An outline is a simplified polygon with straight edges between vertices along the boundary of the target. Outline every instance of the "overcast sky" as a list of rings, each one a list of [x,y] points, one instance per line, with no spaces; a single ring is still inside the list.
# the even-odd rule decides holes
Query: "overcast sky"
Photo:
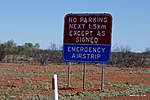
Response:
[[[59,46],[63,44],[63,34],[64,20],[64,16],[69,13],[110,13],[113,17],[112,41],[112,45],[118,45],[129,46],[134,51],[142,51],[146,49],[144,48],[150,48],[150,0],[0,0],[0,43],[6,42],[8,40],[13,40],[19,45],[21,45],[27,42],[35,43],[39,43],[41,46],[41,48],[49,48],[51,43],[55,43]]]

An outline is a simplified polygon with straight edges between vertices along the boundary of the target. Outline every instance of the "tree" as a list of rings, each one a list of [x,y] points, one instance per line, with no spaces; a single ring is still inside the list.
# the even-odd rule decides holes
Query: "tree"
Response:
[[[3,49],[6,54],[12,54],[14,51],[14,47],[16,47],[16,44],[13,40],[9,40],[3,44]]]
[[[12,40],[9,40],[3,44],[8,48],[11,48],[16,47],[16,43]]]
[[[112,65],[117,66],[124,66],[128,67],[135,66],[143,66],[144,64],[145,57],[144,57],[142,53],[137,53],[131,52],[131,48],[128,46],[122,46],[118,47],[115,48],[118,48],[114,50],[117,50],[113,52],[112,55],[111,61]]]
[[[4,44],[0,44],[0,61],[2,61],[2,60],[5,56],[4,46],[5,48]]]
[[[29,48],[32,48],[33,50],[33,44],[31,43],[26,43],[23,45]]]
[[[39,43],[35,43],[35,45],[33,47],[34,50],[38,50],[40,48],[40,44]]]
[[[37,61],[42,65],[48,65],[49,55],[50,57],[49,53],[50,55],[49,51],[50,52],[49,50],[42,50],[38,49],[40,50],[36,50],[32,53],[34,54],[32,55],[35,61]]]

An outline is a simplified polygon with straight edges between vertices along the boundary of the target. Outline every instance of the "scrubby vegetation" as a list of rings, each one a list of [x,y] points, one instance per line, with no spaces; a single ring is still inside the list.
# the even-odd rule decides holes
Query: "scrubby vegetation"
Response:
[[[49,63],[61,63],[63,62],[62,55],[62,51],[57,49],[56,50],[56,46],[55,44],[51,44],[51,48],[49,49],[44,50],[39,48],[41,46],[38,43],[34,44],[30,43],[26,43],[23,45],[21,45],[17,46],[15,42],[11,40],[8,41],[2,44],[0,44],[0,62],[7,63],[27,63],[36,64],[47,65]]]
[[[52,63],[59,64],[64,63],[63,56],[62,52],[64,52],[60,49],[57,49],[56,46],[56,44],[52,43],[49,49],[40,49],[40,45],[37,43],[34,44],[30,43],[26,43],[23,45],[21,45],[17,46],[15,42],[13,40],[9,40],[9,41],[0,44],[0,62],[7,63],[27,63],[34,64],[49,65],[47,64]],[[113,66],[124,66],[128,67],[135,66],[149,66],[150,64],[150,49],[146,49],[145,52],[139,53],[131,52],[131,50],[130,48],[126,46],[126,47],[121,46],[119,47],[115,47],[115,49],[113,48],[111,55],[111,59],[110,64]]]

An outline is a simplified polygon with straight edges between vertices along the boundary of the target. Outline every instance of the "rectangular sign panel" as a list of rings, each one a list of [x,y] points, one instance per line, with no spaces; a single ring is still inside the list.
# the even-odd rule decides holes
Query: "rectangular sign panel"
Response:
[[[68,61],[85,62],[108,62],[109,60],[111,48],[111,40],[112,22],[112,16],[109,14],[67,14],[65,17],[64,22],[65,20],[64,29],[64,60]]]
[[[65,44],[64,47],[64,59],[66,59],[66,61],[70,61],[85,62],[101,62],[99,61],[103,62],[107,61],[109,59],[110,51],[110,45],[84,45],[76,44],[78,45],[69,44]]]

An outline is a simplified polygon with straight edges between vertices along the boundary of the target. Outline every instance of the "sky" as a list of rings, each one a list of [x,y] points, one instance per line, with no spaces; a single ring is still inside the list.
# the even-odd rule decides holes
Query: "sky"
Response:
[[[112,47],[121,46],[126,46],[130,47],[132,51],[140,52],[145,50],[146,48],[150,48],[150,8],[149,3],[150,5],[150,0],[0,0],[0,43],[3,43],[9,40],[14,40],[17,44],[18,45],[22,45],[22,44],[31,42],[32,43],[38,43],[40,44],[40,48],[44,48],[45,49],[50,48],[51,43],[55,43],[59,47],[63,45],[64,18],[65,15],[69,13],[107,13],[111,14],[113,18],[112,31]]]

